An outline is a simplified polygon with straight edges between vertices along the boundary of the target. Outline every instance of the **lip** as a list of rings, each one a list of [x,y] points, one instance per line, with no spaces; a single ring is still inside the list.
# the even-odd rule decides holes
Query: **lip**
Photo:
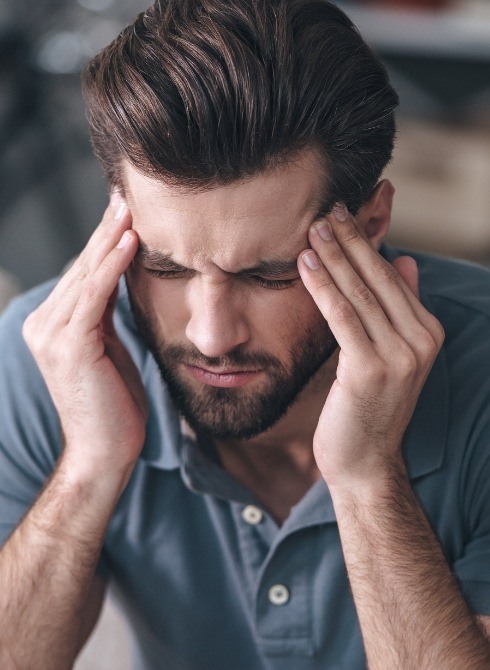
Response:
[[[212,371],[192,365],[184,365],[189,374],[202,383],[212,386],[226,388],[232,388],[244,386],[259,376],[262,371],[242,371],[238,370],[234,371],[218,372]]]

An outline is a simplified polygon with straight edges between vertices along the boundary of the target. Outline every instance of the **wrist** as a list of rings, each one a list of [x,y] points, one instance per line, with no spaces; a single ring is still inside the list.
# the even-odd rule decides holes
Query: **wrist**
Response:
[[[333,501],[356,500],[365,504],[371,503],[376,504],[384,500],[391,500],[399,489],[410,485],[408,472],[401,456],[396,458],[381,458],[377,464],[371,463],[369,468],[358,469],[337,475],[326,480]]]
[[[82,457],[80,453],[66,445],[58,462],[57,472],[62,479],[64,487],[71,491],[75,491],[85,496],[91,496],[105,500],[118,500],[128,482],[134,468],[135,462],[128,464],[118,464],[115,468],[113,463],[102,462],[89,454],[88,457]]]

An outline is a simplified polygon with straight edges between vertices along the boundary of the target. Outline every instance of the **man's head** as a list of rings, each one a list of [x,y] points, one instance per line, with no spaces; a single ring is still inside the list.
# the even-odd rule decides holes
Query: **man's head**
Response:
[[[87,66],[83,78],[94,147],[112,186],[122,188],[121,157],[125,159],[142,172],[178,186],[197,189],[226,184],[261,172],[268,167],[288,163],[293,155],[306,148],[317,150],[324,176],[323,206],[326,213],[336,201],[344,202],[354,214],[370,195],[391,155],[395,130],[393,113],[398,101],[383,68],[344,13],[326,0],[158,0]]]
[[[329,2],[306,0],[173,0],[156,3],[88,66],[84,78],[94,145],[113,189],[118,188],[128,201],[142,246],[127,276],[133,311],[139,328],[156,359],[176,403],[194,429],[224,439],[247,438],[267,430],[281,418],[337,347],[328,325],[300,280],[295,261],[307,244],[308,226],[337,202],[345,202],[377,246],[387,226],[391,201],[391,185],[374,186],[391,155],[394,133],[393,109],[398,101],[384,71],[345,15]],[[213,373],[231,372],[229,385],[223,374],[213,377]]]
[[[185,193],[126,166],[127,199],[133,216],[133,228],[140,237],[140,248],[127,276],[130,299],[137,326],[158,363],[174,400],[194,430],[223,439],[252,437],[272,426],[284,415],[301,390],[336,348],[336,343],[324,319],[303,285],[297,269],[297,257],[305,245],[308,227],[317,216],[321,177],[316,156],[306,153],[294,163],[267,171],[256,177],[206,191]],[[203,370],[222,374],[217,377]]]

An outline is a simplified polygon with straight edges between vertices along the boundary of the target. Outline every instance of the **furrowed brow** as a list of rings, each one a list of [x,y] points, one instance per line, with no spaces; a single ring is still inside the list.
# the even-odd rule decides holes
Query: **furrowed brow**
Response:
[[[297,258],[287,259],[273,258],[271,259],[265,259],[256,264],[255,266],[241,270],[237,274],[246,276],[259,275],[262,277],[275,277],[285,275],[295,271],[297,271]]]
[[[297,271],[297,258],[288,259],[272,258],[262,260],[252,267],[242,269],[235,274],[241,276],[250,276],[259,275],[263,277],[276,277],[286,275],[291,273]],[[149,265],[153,268],[164,271],[173,271],[190,272],[188,268],[177,263],[171,258],[171,254],[166,254],[156,250],[151,250],[145,244],[141,243],[139,249],[136,255],[136,261]]]
[[[145,263],[152,266],[152,268],[165,271],[188,271],[188,268],[180,265],[171,258],[171,254],[166,254],[155,250],[151,250],[144,244],[141,242],[135,258],[139,263]]]

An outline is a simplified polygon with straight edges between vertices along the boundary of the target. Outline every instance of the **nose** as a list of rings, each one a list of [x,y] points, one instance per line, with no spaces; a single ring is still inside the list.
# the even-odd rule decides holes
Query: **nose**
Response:
[[[232,287],[225,282],[218,284],[212,284],[203,282],[193,288],[189,296],[190,316],[186,329],[186,338],[193,343],[202,354],[208,357],[219,357],[229,352],[249,340],[249,329],[242,310],[237,303],[237,296],[234,296]]]

